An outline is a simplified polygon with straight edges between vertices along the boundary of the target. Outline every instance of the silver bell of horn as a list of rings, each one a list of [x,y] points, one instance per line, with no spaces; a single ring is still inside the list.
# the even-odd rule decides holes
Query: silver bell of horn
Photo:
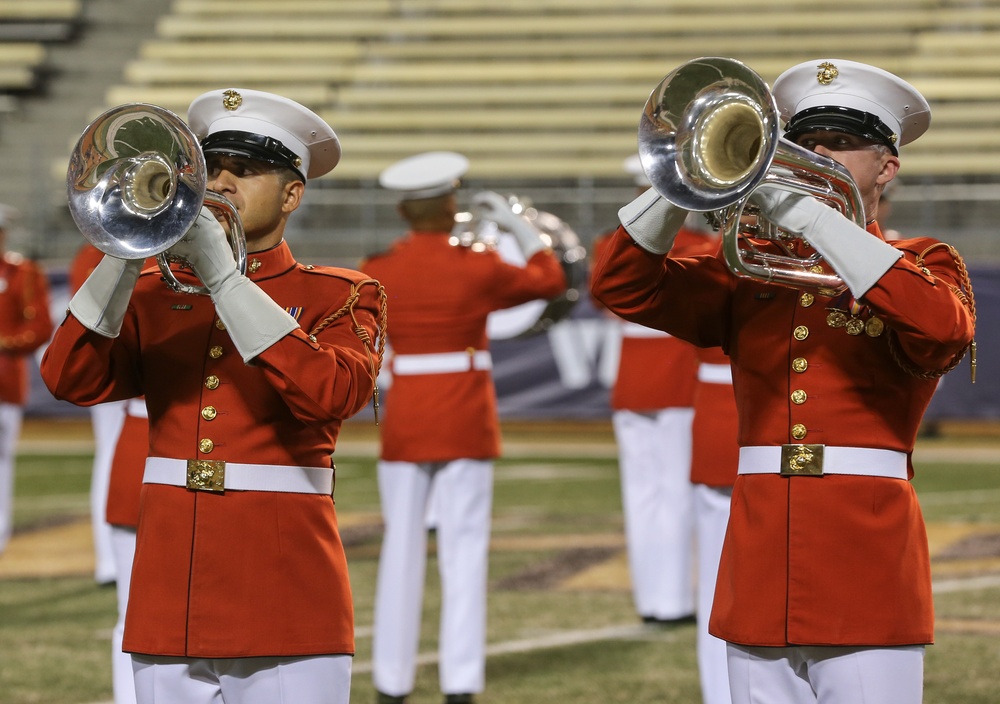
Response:
[[[544,244],[550,248],[559,261],[567,282],[567,289],[556,298],[546,301],[533,301],[513,307],[495,311],[489,315],[487,330],[490,339],[507,339],[527,337],[545,332],[570,315],[586,286],[587,266],[587,253],[579,237],[566,222],[552,213],[535,208],[526,196],[510,195],[506,198],[513,213],[523,216],[537,231]],[[479,208],[473,207],[469,211],[457,213],[449,241],[454,246],[467,247],[475,251],[495,250],[506,262],[524,267],[524,259],[512,236],[504,236],[496,222]]]
[[[165,280],[172,289],[181,293],[208,294],[207,288],[181,283],[170,269],[170,261],[188,265],[182,258],[171,255],[168,250],[183,238],[194,223],[204,205],[221,215],[228,225],[230,242],[239,271],[246,273],[246,244],[241,221],[234,205],[223,196],[206,189],[207,173],[205,159],[196,136],[177,115],[161,107],[142,103],[132,103],[110,109],[99,116],[85,129],[72,153],[67,174],[68,206],[74,221],[85,238],[102,253],[124,259],[142,259],[155,256]]]
[[[847,169],[833,160],[811,152],[779,136],[778,111],[772,93],[762,78],[745,64],[729,58],[707,57],[689,61],[668,74],[650,94],[640,120],[638,142],[640,162],[654,189],[668,201],[686,210],[717,213],[722,230],[722,249],[727,265],[735,275],[797,288],[814,288],[824,294],[834,294],[847,288],[837,274],[823,272],[818,253],[805,258],[794,255],[792,241],[800,237],[783,231],[757,214],[755,228],[744,228],[744,214],[754,216],[756,209],[748,205],[750,195],[763,184],[819,199],[837,210],[863,228],[865,224],[861,194]],[[765,240],[774,246],[762,246]]]

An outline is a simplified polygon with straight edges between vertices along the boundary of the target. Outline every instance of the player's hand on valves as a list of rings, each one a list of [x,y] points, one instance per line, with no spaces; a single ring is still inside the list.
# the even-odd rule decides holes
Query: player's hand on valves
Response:
[[[770,186],[761,186],[752,193],[750,200],[759,208],[762,215],[783,229],[794,234],[804,235],[814,228],[818,218],[828,212],[829,208],[819,201],[809,196],[794,193],[786,189]]]
[[[521,215],[514,212],[508,199],[495,192],[483,191],[475,195],[472,202],[473,208],[478,211],[486,218],[495,222],[504,229],[512,231],[526,221]]]
[[[224,229],[212,212],[203,206],[194,224],[180,241],[176,243],[168,250],[169,254],[182,258],[189,262],[195,273],[209,291],[216,291],[226,281],[233,276],[239,275],[235,259]]]
[[[542,239],[539,230],[526,218],[519,214],[514,212],[509,201],[498,193],[486,191],[476,194],[473,199],[473,208],[478,210],[482,216],[495,222],[500,228],[509,232],[514,235],[525,258],[530,259],[535,253],[547,249],[547,245]]]

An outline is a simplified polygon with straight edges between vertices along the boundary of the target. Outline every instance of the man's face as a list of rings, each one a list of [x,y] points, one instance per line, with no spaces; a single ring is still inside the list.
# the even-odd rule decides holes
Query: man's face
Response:
[[[863,137],[847,133],[829,130],[819,130],[801,134],[796,140],[798,145],[816,153],[833,159],[848,169],[863,195],[871,191],[877,182],[883,184],[891,179],[880,180],[886,160],[894,160],[898,166],[898,159],[874,142]]]
[[[823,156],[833,159],[847,169],[856,183],[863,199],[868,220],[875,217],[878,199],[883,187],[894,177],[899,167],[899,160],[887,149],[868,139],[853,134],[829,130],[817,130],[799,135],[795,141],[798,145]]]
[[[232,202],[240,216],[248,244],[261,242],[265,248],[277,243],[283,230],[284,217],[298,206],[298,198],[290,198],[290,191],[301,191],[301,181],[287,182],[283,175],[283,170],[265,162],[240,156],[210,154],[206,156],[207,168],[207,188],[224,196]]]

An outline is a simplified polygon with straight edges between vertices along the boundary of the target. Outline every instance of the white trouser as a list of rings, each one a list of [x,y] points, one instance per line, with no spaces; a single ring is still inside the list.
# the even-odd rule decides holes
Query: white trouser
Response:
[[[380,554],[374,612],[373,645],[373,679],[376,690],[395,696],[410,694],[414,685],[420,630],[427,551],[426,514],[432,483],[434,488],[437,553],[441,585],[441,617],[439,635],[439,673],[441,690],[448,694],[481,692],[485,685],[486,604],[493,475],[492,461],[462,459],[439,463],[378,462],[379,489],[385,530]]]
[[[728,644],[728,659],[732,704],[920,704],[922,700],[924,646],[906,646],[881,648],[809,646],[776,648],[739,646]]]
[[[210,659],[132,655],[138,703],[143,704],[349,704],[352,657],[347,655],[334,655],[295,657],[263,657]]]
[[[649,413],[614,411],[613,422],[618,447],[625,532],[634,602],[639,616],[669,619],[690,615],[694,610],[694,589],[692,575],[693,520],[690,475],[692,408],[669,408]]]
[[[95,579],[99,584],[109,583],[116,578],[116,569],[111,541],[111,528],[105,519],[111,468],[118,438],[126,416],[127,401],[115,401],[96,405],[90,408],[91,423],[94,440],[94,458],[92,468],[90,492],[90,510],[95,556]]]
[[[135,686],[131,658],[130,654],[122,651],[122,646],[125,619],[136,540],[136,528],[112,525],[110,529],[114,562],[116,569],[115,584],[117,599],[118,617],[112,633],[112,671],[114,700],[115,704],[136,704]]]
[[[0,403],[0,554],[4,551],[12,533],[13,527],[13,503],[16,447],[20,435],[23,413],[22,407],[16,404]]]
[[[698,557],[697,642],[698,661],[703,704],[730,704],[726,642],[709,634],[708,629],[721,553],[729,517],[732,487],[714,487],[701,484],[694,484],[694,509],[697,535]]]

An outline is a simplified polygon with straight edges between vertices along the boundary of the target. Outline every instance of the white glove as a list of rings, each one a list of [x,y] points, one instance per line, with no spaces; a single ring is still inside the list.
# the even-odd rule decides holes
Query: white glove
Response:
[[[203,207],[195,222],[182,239],[171,247],[167,253],[185,259],[206,288],[211,292],[215,291],[229,278],[238,274],[235,258],[223,227],[207,207]]]
[[[298,322],[246,276],[238,275],[229,278],[221,288],[211,294],[219,318],[225,326],[234,344],[246,363],[299,327]]]
[[[91,274],[72,298],[68,307],[73,316],[89,329],[103,336],[113,338],[119,335],[122,323],[132,292],[143,266],[144,260],[125,260],[105,255]]]
[[[547,248],[539,230],[520,214],[514,213],[508,200],[499,194],[487,191],[476,194],[473,199],[473,207],[481,212],[483,216],[497,223],[498,226],[514,235],[526,260],[530,259],[534,254]]]
[[[651,187],[618,211],[619,219],[624,228],[638,245],[649,252],[662,255],[668,253],[672,246],[677,233],[683,224],[689,212],[668,202]]]
[[[203,207],[195,223],[182,240],[171,247],[169,252],[188,261],[195,273],[209,291],[218,315],[246,364],[276,342],[299,327],[298,322],[255,284],[239,272],[224,230],[211,211]]]
[[[765,217],[782,229],[805,238],[833,268],[848,287],[855,298],[860,299],[904,254],[852,222],[835,209],[812,197],[765,185],[754,192],[749,199],[758,206]]]

